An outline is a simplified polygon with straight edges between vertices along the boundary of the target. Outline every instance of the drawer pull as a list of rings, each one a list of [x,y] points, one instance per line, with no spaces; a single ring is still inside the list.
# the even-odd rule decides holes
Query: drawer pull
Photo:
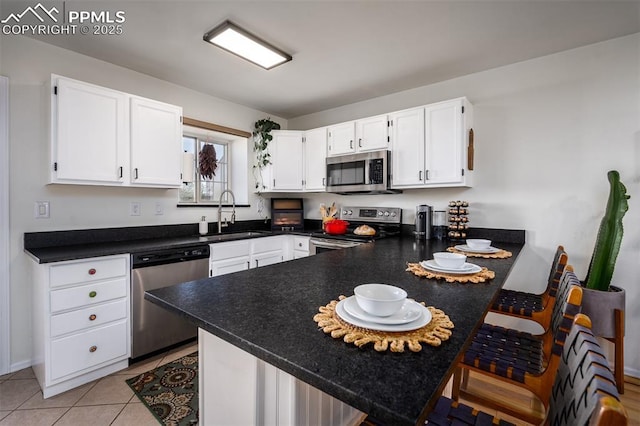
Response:
[[[95,275],[96,273],[97,272],[95,268],[91,268],[91,270],[90,268],[88,272],[89,274],[90,275]]]
[[[97,351],[97,346],[93,345],[95,346],[91,346],[89,349],[89,352],[92,353]]]
[[[89,317],[89,320],[92,321],[96,320],[97,316],[95,314],[91,314]]]
[[[96,291],[92,291],[89,293],[89,297],[92,298],[96,297],[97,296],[97,292]]]

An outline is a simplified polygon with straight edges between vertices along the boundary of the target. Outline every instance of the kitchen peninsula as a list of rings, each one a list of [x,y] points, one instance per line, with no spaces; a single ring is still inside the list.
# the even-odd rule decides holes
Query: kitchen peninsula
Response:
[[[473,258],[472,262],[495,272],[495,278],[486,283],[463,284],[419,278],[405,271],[406,263],[430,259],[433,252],[446,250],[449,244],[435,240],[419,242],[411,238],[389,238],[349,249],[332,251],[306,258],[233,274],[195,281],[146,292],[146,298],[184,317],[200,327],[202,351],[202,336],[207,336],[240,350],[386,424],[411,425],[422,423],[452,374],[457,357],[466,347],[468,338],[480,324],[494,296],[504,283],[524,243],[522,231],[513,231],[517,238],[493,238],[496,246],[512,252],[513,256],[507,259]],[[450,339],[435,347],[423,344],[420,352],[414,353],[406,349],[404,353],[376,352],[371,344],[360,348],[324,333],[313,319],[319,308],[342,295],[351,296],[355,286],[363,283],[387,283],[406,289],[409,297],[444,311],[455,325]],[[207,354],[201,353],[201,375],[208,377]],[[212,407],[201,404],[201,417],[210,418]],[[232,383],[217,382],[214,386],[223,390]],[[244,375],[247,371],[229,372]],[[257,411],[271,408],[258,406]],[[250,413],[252,407],[244,407]]]

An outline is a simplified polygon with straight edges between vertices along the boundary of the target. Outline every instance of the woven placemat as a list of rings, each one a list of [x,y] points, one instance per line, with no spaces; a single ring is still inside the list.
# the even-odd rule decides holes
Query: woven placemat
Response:
[[[446,250],[453,253],[458,253],[466,255],[467,257],[490,258],[508,258],[512,257],[512,252],[501,249],[497,252],[493,253],[480,253],[463,251],[459,250],[454,247],[450,247]]]
[[[313,318],[320,328],[327,334],[336,339],[342,338],[347,343],[352,343],[358,347],[362,347],[370,343],[374,343],[374,349],[379,352],[389,351],[394,352],[404,352],[406,345],[411,352],[418,352],[422,350],[421,342],[433,346],[440,346],[442,342],[448,340],[451,335],[454,324],[444,312],[431,306],[427,306],[432,316],[432,320],[426,325],[416,330],[399,332],[378,331],[356,326],[344,321],[336,312],[337,300],[333,300],[326,305],[319,308],[319,312]],[[344,300],[345,296],[341,295],[338,300]],[[421,301],[422,306],[426,304]]]
[[[406,271],[411,271],[415,276],[424,277],[430,279],[443,279],[447,282],[472,283],[483,283],[491,279],[495,278],[495,272],[487,269],[486,267],[482,267],[482,270],[478,272],[469,274],[451,274],[424,269],[419,263],[409,263],[408,261]]]

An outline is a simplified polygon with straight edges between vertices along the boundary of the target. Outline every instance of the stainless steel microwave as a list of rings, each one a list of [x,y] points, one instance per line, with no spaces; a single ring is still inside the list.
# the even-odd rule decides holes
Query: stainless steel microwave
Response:
[[[401,191],[393,191],[389,189],[390,181],[390,151],[384,150],[376,151],[331,157],[326,158],[326,176],[327,182],[326,191],[336,193],[396,193]]]

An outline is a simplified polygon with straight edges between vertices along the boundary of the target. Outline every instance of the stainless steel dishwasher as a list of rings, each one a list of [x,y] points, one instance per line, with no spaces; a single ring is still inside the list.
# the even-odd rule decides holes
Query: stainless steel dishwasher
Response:
[[[143,253],[132,255],[131,290],[131,303],[132,345],[131,358],[137,358],[193,338],[197,336],[197,327],[178,316],[144,299],[145,291],[161,288],[185,282],[207,278],[209,271],[209,245],[199,245],[179,248],[155,250]]]

